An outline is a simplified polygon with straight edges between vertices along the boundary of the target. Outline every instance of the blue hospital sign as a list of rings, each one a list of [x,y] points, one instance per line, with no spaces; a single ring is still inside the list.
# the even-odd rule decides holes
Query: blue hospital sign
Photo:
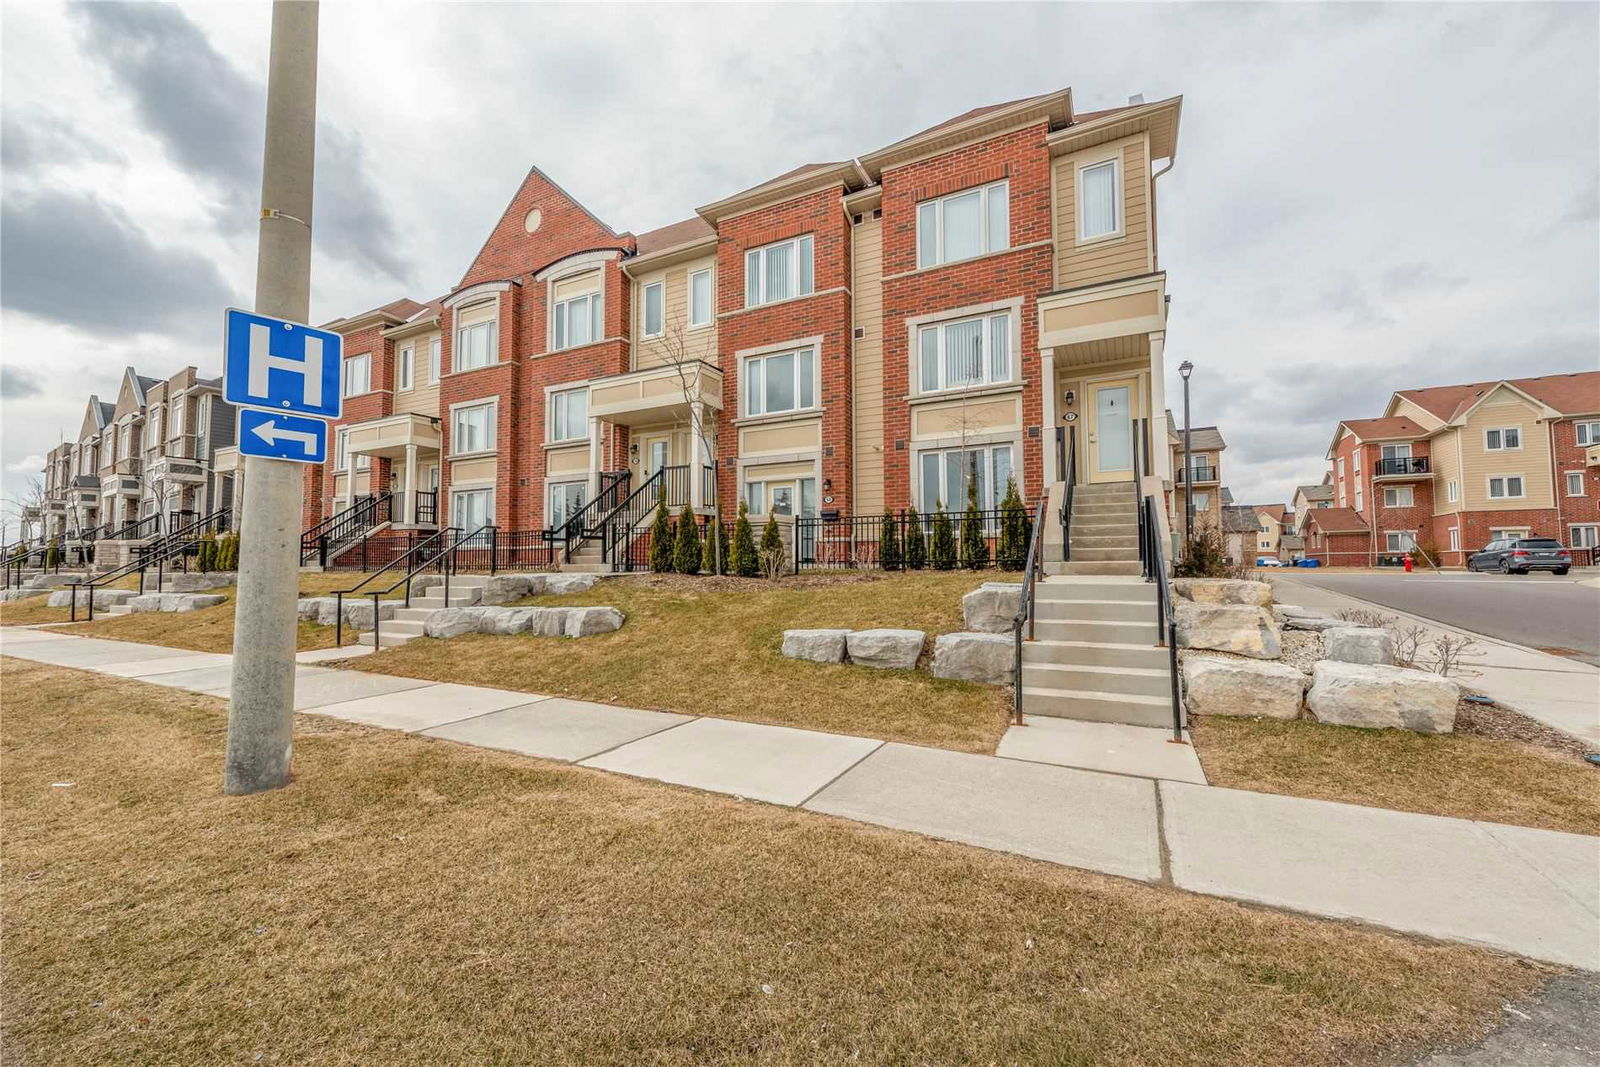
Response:
[[[231,404],[327,418],[339,418],[342,411],[341,380],[342,338],[337,334],[236,309],[226,310],[224,365],[224,398]]]

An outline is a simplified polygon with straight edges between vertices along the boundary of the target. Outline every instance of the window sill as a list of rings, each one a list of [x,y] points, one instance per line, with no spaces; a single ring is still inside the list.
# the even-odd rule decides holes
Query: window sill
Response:
[[[589,444],[588,437],[576,438],[555,441],[546,441],[543,445],[543,449],[550,450],[575,449],[580,447],[587,448]]]
[[[1078,237],[1074,243],[1074,249],[1080,249],[1104,244],[1108,244],[1126,240],[1128,235],[1124,229],[1093,237]]]
[[[502,367],[515,366],[515,361],[496,361],[477,367],[455,370],[441,376],[440,380],[456,378]]]
[[[982,262],[1015,253],[1051,247],[1052,241],[1036,241],[963,259],[947,261],[924,267],[916,267],[910,270],[890,275],[885,275],[881,280],[885,282],[926,274],[953,267],[959,267]]]
[[[849,287],[838,286],[829,289],[817,290],[807,294],[771,302],[740,307],[728,312],[718,313],[719,319],[761,312],[836,293],[850,293]]]
[[[765,414],[739,417],[734,420],[734,425],[740,427],[754,425],[770,424],[810,420],[821,416],[823,409],[820,405],[808,408],[772,414]]]
[[[496,456],[498,453],[498,449],[482,449],[468,452],[452,451],[448,457],[451,461],[467,459],[483,458]]]
[[[926,392],[906,395],[903,399],[912,406],[956,399],[977,399],[1023,392],[1026,383],[1022,381],[974,387],[967,389],[954,389],[932,392]]]

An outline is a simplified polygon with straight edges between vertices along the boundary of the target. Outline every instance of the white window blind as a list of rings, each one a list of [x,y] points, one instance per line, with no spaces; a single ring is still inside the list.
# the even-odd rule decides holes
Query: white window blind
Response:
[[[1080,237],[1086,240],[1113,234],[1120,228],[1119,217],[1120,198],[1117,193],[1118,166],[1114,159],[1083,168],[1080,172]]]
[[[596,291],[556,303],[554,309],[554,348],[559,349],[575,347],[592,343],[603,337],[603,298],[600,292]]]
[[[771,414],[810,408],[816,406],[816,350],[808,348],[749,358],[744,363],[746,415]]]
[[[930,392],[1007,382],[1013,379],[1013,364],[1011,356],[1011,317],[1007,311],[993,315],[924,326],[918,330],[920,392]]]
[[[453,421],[452,451],[459,454],[491,450],[495,443],[495,404],[481,404],[454,409]]]
[[[689,302],[690,306],[689,325],[695,327],[708,325],[711,321],[712,309],[712,272],[708,270],[694,272],[689,278]]]
[[[660,336],[663,332],[664,302],[664,285],[661,281],[644,285],[643,334],[647,337]]]
[[[752,307],[807,295],[813,292],[813,236],[808,235],[747,251],[745,261],[746,307]]]
[[[918,267],[923,268],[970,258],[1009,248],[1009,182],[1001,182],[922,202],[917,208],[917,233]]]
[[[552,407],[551,440],[556,441],[576,440],[586,437],[588,432],[587,417],[588,389],[579,389],[551,394]]]
[[[497,321],[491,320],[462,327],[458,330],[454,363],[457,371],[480,368],[497,362]]]

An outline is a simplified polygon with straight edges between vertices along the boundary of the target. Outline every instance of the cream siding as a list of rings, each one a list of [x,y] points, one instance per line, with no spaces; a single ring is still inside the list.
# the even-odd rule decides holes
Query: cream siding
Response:
[[[1385,416],[1400,417],[1407,417],[1426,429],[1436,429],[1443,425],[1443,421],[1436,416],[1411,401],[1397,396]]]
[[[440,415],[440,392],[438,383],[428,384],[430,343],[441,335],[437,330],[400,339],[394,342],[395,363],[398,386],[399,353],[403,348],[411,347],[414,353],[413,376],[414,387],[409,390],[396,390],[394,396],[394,413],[414,413],[436,418]]]
[[[855,464],[853,511],[859,515],[877,514],[884,509],[884,424],[882,266],[881,219],[866,218],[853,229],[852,266],[852,288],[854,295],[854,330],[862,336],[853,338],[853,452]]]
[[[1533,406],[1510,391],[1499,389],[1471,411],[1460,430],[1461,436],[1463,501],[1467,510],[1522,510],[1555,507],[1549,429]],[[1508,426],[1520,426],[1521,449],[1508,451],[1487,451],[1484,446],[1484,430]],[[1489,498],[1488,478],[1505,474],[1523,475],[1525,497],[1511,499]]]
[[[709,257],[639,277],[633,284],[634,337],[638,339],[635,349],[633,369],[638,370],[685,360],[699,360],[718,366],[717,330],[715,325],[716,285],[715,258]],[[691,328],[689,324],[689,276],[700,271],[710,271],[712,275],[712,320],[709,326]],[[656,282],[664,282],[663,307],[663,331],[661,337],[644,337],[644,288]]]
[[[1119,238],[1096,240],[1079,247],[1076,202],[1077,169],[1079,164],[1103,158],[1104,145],[1053,161],[1055,208],[1056,260],[1056,288],[1070,288],[1148,273],[1153,264],[1148,212],[1148,164],[1145,138],[1141,136],[1119,142],[1123,196],[1123,234]]]
[[[1459,431],[1451,429],[1440,432],[1429,440],[1429,458],[1434,477],[1433,497],[1435,514],[1453,514],[1462,510],[1462,500],[1460,496],[1454,502],[1448,499],[1448,486],[1451,481],[1456,482],[1459,490],[1461,481],[1461,471],[1458,457]]]

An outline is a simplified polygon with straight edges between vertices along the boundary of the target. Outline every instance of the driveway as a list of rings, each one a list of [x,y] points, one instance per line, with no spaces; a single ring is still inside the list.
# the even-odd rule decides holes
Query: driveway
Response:
[[[1516,575],[1453,573],[1340,574],[1335,571],[1296,568],[1282,573],[1284,577],[1438,621],[1449,626],[1600,665],[1600,588],[1585,582],[1586,572],[1559,578],[1547,573]]]

